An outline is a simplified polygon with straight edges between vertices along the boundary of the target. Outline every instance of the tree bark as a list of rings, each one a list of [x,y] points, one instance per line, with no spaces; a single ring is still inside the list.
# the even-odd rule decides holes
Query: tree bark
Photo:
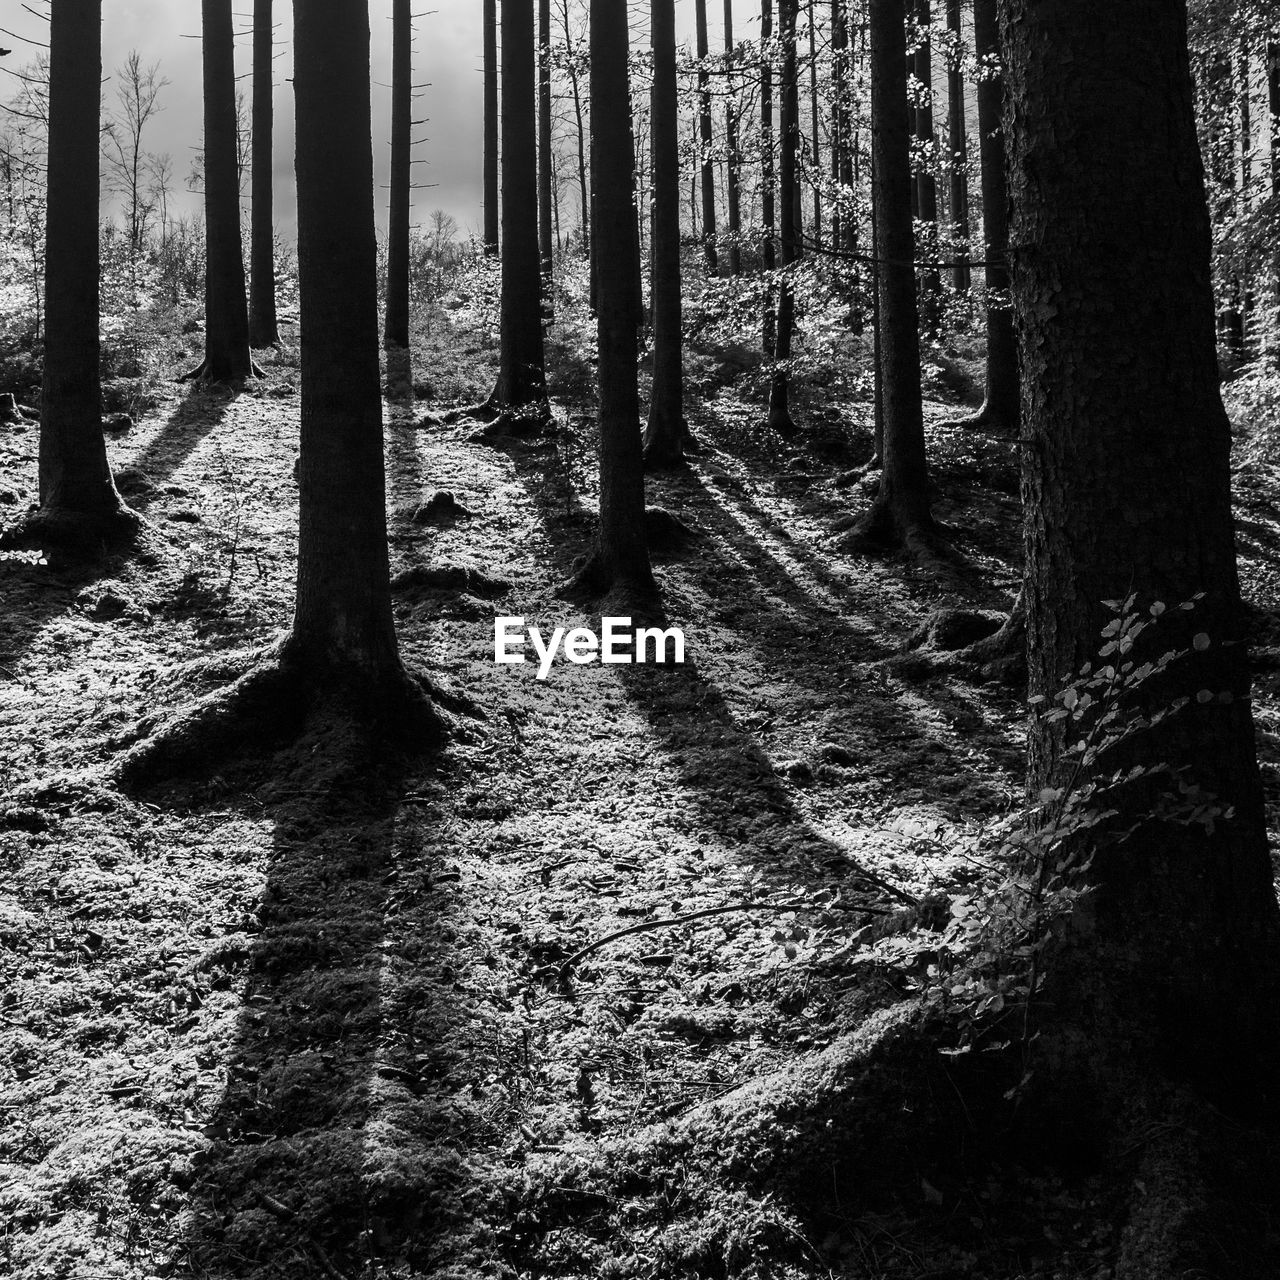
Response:
[[[412,60],[412,23],[411,0],[393,0],[392,101],[390,198],[387,264],[387,281],[384,343],[387,348],[406,349],[410,346],[410,274],[409,270],[411,198]]]
[[[831,211],[831,235],[833,247],[839,250],[848,248],[846,240],[846,222],[853,222],[852,192],[842,189],[844,152],[850,143],[847,101],[847,58],[848,42],[843,0],[831,0],[832,104],[830,125],[831,147],[831,179],[838,192]]]
[[[1122,1279],[1225,1272],[1211,1225],[1194,1214],[1204,1172],[1180,1157],[1216,1122],[1210,1106],[1252,1125],[1274,1118],[1277,916],[1255,749],[1231,513],[1229,424],[1219,395],[1214,343],[1209,224],[1194,125],[1184,6],[1146,0],[1087,14],[1064,0],[1011,0],[1003,14],[1010,101],[1010,171],[1015,223],[1014,295],[1024,372],[1028,627],[1032,693],[1052,699],[1097,651],[1108,598],[1170,605],[1155,634],[1134,646],[1133,662],[1184,646],[1189,652],[1145,691],[1148,712],[1186,695],[1187,708],[1144,731],[1136,751],[1114,750],[1077,771],[1065,748],[1081,734],[1081,723],[1038,715],[1030,730],[1031,789],[1092,780],[1140,759],[1160,763],[1223,809],[1210,824],[1175,821],[1158,811],[1172,783],[1165,776],[1110,788],[1104,802],[1118,814],[1091,832],[1090,899],[1074,913],[1066,940],[1052,955],[1042,1019],[1046,1095],[1061,1096],[1073,1131],[1113,1138],[1113,1150],[1146,1147],[1116,1275]],[[1137,102],[1131,73],[1135,62],[1144,69]],[[1204,593],[1192,612],[1173,608]]]
[[[484,253],[489,256],[497,256],[500,245],[499,106],[497,35],[497,0],[483,0],[483,117]]]
[[[700,151],[702,231],[707,272],[711,277],[718,273],[718,255],[716,241],[716,215],[715,168],[712,153],[713,140],[706,0],[695,0],[696,46],[698,61],[698,116]]]
[[[821,247],[823,227],[823,200],[820,177],[823,171],[820,132],[820,111],[818,85],[818,75],[816,5],[815,0],[808,0],[807,12],[809,57],[810,122],[811,126],[809,167],[813,177],[813,242]]]
[[[791,358],[794,323],[794,295],[790,269],[797,259],[798,235],[798,157],[800,133],[797,55],[796,49],[798,0],[778,0],[779,27],[782,46],[782,65],[780,89],[780,122],[781,142],[779,162],[780,232],[782,270],[779,282],[774,358],[776,362],[771,384],[767,423],[769,428],[784,435],[795,434],[796,428],[789,410],[789,375],[787,364]]]
[[[274,249],[273,180],[274,75],[273,71],[274,41],[272,0],[254,0],[253,21],[253,45],[251,259],[251,274],[249,308],[249,342],[252,349],[278,346]]]
[[[761,0],[761,56],[760,79],[762,240],[762,265],[767,272],[772,272],[776,265],[776,250],[773,79],[772,45],[774,0]],[[763,331],[763,350],[766,357],[772,357],[775,349],[775,316],[772,287],[766,290]]]
[[[970,223],[967,166],[968,150],[964,74],[961,45],[962,35],[961,0],[946,0],[947,26],[953,40],[948,69],[949,200],[953,244],[951,249],[955,264],[952,269],[952,284],[958,294],[967,293],[971,283],[971,271],[968,261]]]
[[[920,86],[920,97],[914,112],[915,136],[920,149],[919,168],[916,177],[918,215],[927,230],[923,254],[933,262],[937,262],[938,228],[938,207],[936,179],[932,170],[934,143],[932,64],[932,44],[928,33],[931,21],[931,0],[918,0],[916,14],[921,31],[921,39],[913,59],[914,75]],[[923,266],[920,275],[921,304],[920,315],[924,335],[936,339],[939,330],[941,282],[937,266]]]
[[[592,209],[588,178],[586,153],[587,139],[582,102],[582,96],[574,43],[571,30],[568,0],[562,0],[561,13],[569,71],[570,88],[575,117],[577,149],[577,164],[580,194],[583,256],[594,263],[591,235]],[[594,298],[594,282],[591,292]]]
[[[546,398],[538,225],[534,212],[537,208],[535,44],[533,0],[502,0],[502,218],[501,241],[502,274],[499,375],[489,406],[497,410],[509,410],[531,405],[545,408]]]
[[[684,424],[680,227],[679,114],[674,0],[651,0],[651,37],[654,69],[651,99],[652,169],[652,227],[651,260],[653,323],[653,379],[649,417],[644,442],[645,462],[652,467],[674,466],[683,461]]]
[[[47,328],[45,336],[39,452],[39,509],[27,523],[30,534],[68,542],[95,542],[133,530],[138,523],[115,489],[102,435],[99,348],[99,242],[97,180],[99,156],[101,53],[101,0],[65,0],[52,9],[50,32],[45,278]],[[92,198],[86,198],[86,183],[91,184]]]
[[[599,360],[600,504],[598,531],[586,564],[575,580],[575,586],[594,595],[610,595],[620,613],[656,608],[658,594],[649,559],[645,526],[644,458],[639,419],[637,368],[639,315],[634,285],[636,251],[634,192],[634,154],[628,69],[629,37],[626,7],[613,0],[591,0],[591,114],[593,122],[591,156],[595,206],[594,240],[597,247],[598,274],[597,329]]]
[[[539,0],[538,57],[538,115],[539,131],[538,146],[539,166],[538,177],[539,245],[545,297],[549,298],[554,262],[554,240],[552,206],[552,106],[551,47],[551,19],[550,0]]]
[[[740,131],[735,70],[737,53],[734,37],[732,0],[724,0],[724,33],[726,68],[726,147],[727,217],[729,237],[728,256],[729,275],[736,276],[741,273],[741,162]]]
[[[1270,165],[1271,187],[1273,197],[1280,197],[1280,42],[1270,42],[1267,47],[1267,75],[1270,122],[1269,134],[1270,138]]]

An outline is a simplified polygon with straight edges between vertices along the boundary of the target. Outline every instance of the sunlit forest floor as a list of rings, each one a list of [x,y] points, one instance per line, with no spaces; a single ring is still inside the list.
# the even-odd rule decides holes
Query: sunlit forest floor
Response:
[[[141,729],[226,678],[215,659],[267,641],[289,621],[295,540],[296,348],[268,356],[268,378],[239,395],[174,389],[110,450],[122,490],[159,530],[144,556],[83,572],[8,559],[0,624],[0,973],[0,1273],[29,1280],[166,1276],[1105,1276],[1106,1182],[1062,1183],[1031,1168],[995,1169],[981,1185],[959,1179],[951,1150],[913,1149],[881,1177],[781,1199],[751,1183],[697,1189],[698,1170],[674,1166],[636,1191],[563,1172],[645,1129],[735,1107],[735,1088],[840,1044],[868,1017],[917,998],[920,966],[864,961],[857,903],[892,913],[923,899],[940,912],[991,872],[968,855],[975,833],[1018,805],[1021,785],[1021,692],[902,656],[911,637],[937,608],[1005,609],[1016,589],[1020,540],[1015,445],[936,424],[964,406],[928,403],[939,512],[969,567],[943,575],[833,552],[831,524],[868,497],[836,480],[869,454],[868,403],[815,390],[801,401],[802,436],[786,448],[762,437],[759,406],[707,355],[691,422],[702,446],[687,475],[653,481],[650,500],[681,516],[697,537],[658,566],[669,615],[690,640],[685,668],[555,667],[549,679],[492,661],[494,615],[520,615],[547,628],[591,622],[554,594],[588,537],[593,489],[588,368],[562,376],[558,435],[494,446],[469,439],[476,426],[422,427],[425,408],[485,391],[495,352],[480,335],[447,333],[415,354],[414,377],[389,373],[387,452],[398,624],[406,659],[431,673],[451,722],[446,752],[376,778],[332,735],[256,747],[208,776],[126,797],[102,781],[103,768]],[[1279,453],[1257,432],[1240,441],[1241,551],[1260,644],[1258,722],[1273,816],[1280,806]],[[0,429],[0,498],[12,518],[33,496],[37,428]],[[560,965],[580,947],[631,925],[737,904],[751,908],[616,939],[561,976]],[[422,508],[434,490],[448,490],[466,511],[444,521]],[[420,571],[449,565],[476,572],[429,578]]]

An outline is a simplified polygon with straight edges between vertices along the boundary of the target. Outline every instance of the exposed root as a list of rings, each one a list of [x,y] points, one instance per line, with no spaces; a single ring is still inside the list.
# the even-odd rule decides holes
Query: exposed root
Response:
[[[556,592],[560,597],[582,603],[593,602],[604,616],[631,618],[634,625],[657,626],[667,624],[658,588],[650,573],[645,580],[619,574],[610,561],[595,550],[575,562],[575,572]]]
[[[195,367],[179,375],[174,381],[181,383],[188,382],[214,384],[219,383],[236,383],[244,380],[239,376],[219,376],[207,373],[208,361],[206,357]],[[255,378],[261,379],[267,376],[264,370],[256,361],[251,358],[249,376]]]
[[[937,573],[953,573],[963,561],[961,555],[943,536],[930,516],[903,514],[891,503],[878,499],[867,513],[856,519],[836,542],[836,548],[847,554],[871,557],[880,556],[898,551],[905,553],[924,569]]]
[[[546,399],[524,405],[502,409],[486,420],[487,424],[471,434],[467,439],[472,443],[500,446],[513,440],[520,440],[543,437],[552,423],[550,403]]]
[[[676,556],[700,536],[698,532],[663,507],[654,506],[646,509],[645,522],[647,542],[651,553],[666,556]]]
[[[448,490],[437,490],[432,493],[428,499],[413,511],[411,519],[414,524],[432,524],[441,525],[452,524],[461,519],[469,518],[472,513]]]
[[[398,593],[416,589],[454,593],[465,593],[483,599],[497,598],[510,591],[510,583],[492,577],[471,566],[446,565],[433,567],[419,565],[406,569],[394,575],[391,581],[392,591]]]
[[[121,502],[113,509],[92,515],[73,511],[45,508],[34,508],[15,524],[0,532],[0,548],[40,550],[63,559],[80,559],[128,549],[148,534],[156,535],[154,527],[141,515]]]
[[[944,420],[938,424],[940,427],[982,431],[1000,435],[1007,434],[1011,431],[1011,424],[987,402],[975,413],[961,418]]]

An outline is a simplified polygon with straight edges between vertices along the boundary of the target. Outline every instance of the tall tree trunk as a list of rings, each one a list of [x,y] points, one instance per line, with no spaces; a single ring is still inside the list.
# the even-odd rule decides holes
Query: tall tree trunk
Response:
[[[796,32],[798,0],[778,0],[779,27],[782,46],[782,65],[780,91],[780,124],[781,142],[779,163],[780,231],[782,272],[779,283],[775,349],[774,354],[776,363],[771,384],[767,424],[773,430],[785,435],[795,434],[796,428],[789,411],[789,376],[787,365],[791,357],[794,322],[794,295],[790,269],[797,259],[798,158],[800,133]]]
[[[497,0],[483,0],[483,145],[484,225],[483,242],[486,255],[497,256],[500,244],[499,106],[497,34]]]
[[[701,176],[702,233],[708,275],[714,276],[717,272],[715,169],[712,153],[713,140],[706,0],[695,0],[696,46],[698,61],[698,112]]]
[[[587,139],[582,102],[582,96],[574,43],[572,36],[568,0],[562,0],[561,13],[564,33],[571,93],[575,116],[577,149],[577,165],[580,194],[580,208],[583,255],[595,264],[592,249],[591,228],[593,212],[589,188],[587,165]],[[594,282],[591,293],[594,299]]]
[[[644,612],[656,606],[658,594],[649,559],[645,526],[644,458],[640,428],[637,366],[639,318],[634,287],[635,269],[634,147],[628,70],[629,37],[626,7],[613,0],[591,0],[591,114],[593,123],[591,156],[595,205],[594,239],[597,246],[598,276],[597,330],[599,359],[600,511],[597,535],[587,563],[576,579],[577,586],[595,595],[609,594],[618,613]]]
[[[273,180],[274,75],[273,70],[274,41],[272,0],[254,0],[253,21],[253,52],[251,234],[251,274],[249,308],[249,343],[252,348],[272,347],[279,343],[277,320],[274,251]]]
[[[552,203],[552,99],[551,50],[551,17],[550,0],[539,0],[538,59],[539,184],[538,199],[540,259],[546,297],[549,298],[554,259],[554,245]]]
[[[811,126],[809,167],[813,178],[813,242],[820,247],[822,243],[823,221],[823,201],[821,185],[821,176],[823,169],[820,139],[820,107],[818,87],[817,29],[815,0],[808,0],[807,14],[808,28],[810,119]]]
[[[1270,171],[1272,195],[1280,198],[1280,42],[1270,42],[1267,47],[1267,70],[1268,98],[1270,121],[1269,129],[1270,143]]]
[[[231,0],[202,0],[202,34],[204,90],[204,171],[206,239],[206,348],[203,363],[186,376],[206,381],[240,381],[256,373],[249,347],[246,287],[241,234],[233,23]]]
[[[846,248],[845,223],[853,219],[852,207],[845,207],[852,194],[840,189],[843,178],[842,164],[845,150],[850,144],[846,102],[847,88],[847,70],[846,63],[848,43],[843,0],[831,0],[832,102],[830,126],[831,148],[830,178],[836,190],[836,197],[831,210],[831,244],[837,251]]]
[[[923,255],[936,264],[938,239],[938,207],[936,179],[932,170],[934,150],[934,134],[932,92],[932,42],[928,33],[931,22],[931,0],[918,0],[916,15],[921,31],[921,39],[914,56],[914,74],[921,87],[919,100],[914,113],[915,136],[921,150],[921,166],[917,175],[918,215],[927,228]],[[920,315],[923,333],[932,338],[938,336],[941,286],[939,270],[936,265],[926,265],[921,270],[920,278],[921,298]]]
[[[651,0],[651,37],[653,56],[653,78],[651,98],[652,214],[651,270],[653,321],[653,379],[649,417],[644,442],[645,462],[652,467],[674,466],[683,461],[684,426],[680,222],[679,113],[674,0]]]
[[[411,197],[412,61],[412,23],[411,0],[393,0],[391,161],[386,304],[384,340],[386,348],[408,349],[409,345],[410,277],[409,269]]]
[[[910,197],[912,183],[904,0],[869,0],[873,193],[876,232],[883,417],[882,471],[878,493],[872,507],[842,544],[852,550],[869,550],[877,546],[902,544],[919,553],[930,553],[936,532],[929,504],[929,481],[923,426],[918,319]]]
[[[1209,226],[1193,117],[1184,7],[1157,0],[1138,0],[1081,22],[1078,7],[1048,0],[1010,0],[1003,14],[1010,102],[1015,301],[1024,373],[1028,625],[1032,693],[1053,700],[1098,651],[1100,632],[1115,616],[1102,602],[1136,595],[1141,618],[1153,600],[1171,606],[1150,635],[1134,644],[1132,662],[1185,646],[1187,653],[1142,691],[1147,713],[1185,696],[1185,709],[1144,729],[1139,742],[1081,761],[1068,752],[1104,707],[1063,719],[1040,713],[1030,732],[1032,790],[1105,780],[1140,757],[1170,771],[1107,789],[1098,801],[1116,814],[1088,832],[1090,894],[1050,961],[1039,1054],[1047,1103],[1094,1140],[1096,1154],[1138,1151],[1136,1184],[1116,1274],[1119,1279],[1226,1273],[1206,1172],[1216,1163],[1204,1153],[1223,1111],[1252,1128],[1275,1083],[1277,915],[1251,715],[1231,510],[1229,424],[1222,406],[1214,345]],[[1220,811],[1210,823],[1177,819],[1175,784]],[[1144,111],[1133,111],[1134,62],[1143,68]],[[1190,613],[1172,607],[1197,597]]]
[[[967,293],[971,282],[971,272],[968,262],[970,223],[967,167],[968,163],[967,129],[962,47],[962,23],[961,0],[946,0],[946,19],[952,42],[948,70],[949,198],[953,246],[952,284],[957,293]]]
[[[774,0],[761,0],[761,58],[760,77],[762,244],[762,261],[765,271],[772,272],[776,267],[773,77],[772,45]],[[776,337],[773,291],[771,286],[766,292],[763,329],[763,352],[768,357],[773,357]]]
[[[502,0],[502,139],[501,248],[502,270],[499,376],[489,403],[492,409],[507,410],[532,405],[545,409],[546,398],[538,224],[534,212],[537,207],[535,41],[533,0]]]
[[[47,330],[45,336],[39,452],[39,509],[27,522],[28,535],[56,542],[92,544],[136,529],[138,522],[115,489],[102,435],[99,351],[99,240],[97,182],[100,140],[101,0],[63,0],[51,10],[50,38],[45,277]],[[91,198],[86,198],[86,184],[91,184]]]
[[[729,274],[735,276],[741,273],[741,161],[739,112],[735,71],[737,56],[733,27],[733,0],[724,0],[724,33],[726,72],[726,138],[727,158],[726,165]]]

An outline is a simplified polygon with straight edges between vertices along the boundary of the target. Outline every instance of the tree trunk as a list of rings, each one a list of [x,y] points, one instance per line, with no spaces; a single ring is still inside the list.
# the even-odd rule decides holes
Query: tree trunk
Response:
[[[500,246],[499,114],[497,31],[497,0],[483,0],[483,115],[484,253],[489,256],[497,256]]]
[[[539,188],[538,195],[540,259],[544,285],[544,296],[549,298],[554,262],[554,243],[552,205],[552,100],[551,51],[551,19],[550,0],[539,0],[538,56]]]
[[[794,295],[790,269],[797,259],[798,158],[800,131],[796,39],[798,0],[777,0],[783,57],[780,90],[780,122],[781,142],[779,163],[780,231],[782,273],[779,281],[775,347],[774,354],[776,363],[771,384],[767,426],[783,435],[795,434],[796,428],[789,411],[789,374],[786,363],[791,359],[794,322]]]
[[[713,143],[706,0],[695,0],[696,46],[698,61],[698,111],[701,175],[702,234],[708,276],[715,276],[717,272],[715,170],[712,154]]]
[[[879,305],[878,321],[883,415],[882,469],[879,491],[871,509],[842,545],[854,550],[867,550],[876,546],[904,544],[917,552],[928,552],[936,532],[929,504],[929,481],[923,427],[918,320],[910,197],[912,183],[904,0],[870,0],[872,161]]]
[[[541,307],[541,282],[537,209],[535,42],[533,0],[502,0],[502,217],[501,240],[502,278],[499,377],[490,401],[491,408],[506,410],[531,405],[545,407],[546,396]]]
[[[680,228],[679,113],[674,0],[652,0],[651,27],[653,78],[651,102],[652,168],[652,228],[651,261],[653,321],[653,379],[649,417],[644,443],[645,460],[649,466],[673,466],[683,461],[683,375]]]
[[[387,348],[407,349],[409,345],[410,280],[409,275],[411,196],[412,64],[412,23],[411,0],[393,0],[392,103],[390,197],[387,267],[387,285],[384,342]]]
[[[957,294],[967,293],[971,282],[971,272],[968,262],[970,224],[967,167],[968,157],[965,91],[961,45],[962,33],[961,0],[946,0],[947,27],[953,38],[948,71],[949,198],[953,256],[952,283]]]
[[[204,90],[204,171],[206,239],[206,348],[203,362],[190,376],[206,381],[241,381],[255,372],[249,346],[245,275],[241,237],[234,47],[231,0],[202,0],[202,34]]]
[[[847,31],[842,0],[831,1],[832,98],[830,127],[831,145],[831,181],[838,191],[831,212],[831,244],[837,251],[846,248],[845,223],[853,220],[851,200],[853,194],[840,188],[843,181],[842,165],[845,150],[850,144],[847,114],[847,72],[846,63],[848,44]]]
[[[596,595],[610,594],[620,615],[657,606],[657,589],[650,565],[645,526],[644,464],[637,379],[638,317],[634,284],[635,268],[634,150],[628,68],[629,36],[626,7],[613,0],[591,0],[591,114],[593,123],[591,157],[595,205],[594,241],[597,247],[598,275],[597,329],[599,358],[600,508],[598,531],[587,564],[575,580],[578,586]]]
[[[278,345],[274,251],[273,178],[274,75],[273,70],[274,42],[272,0],[254,0],[253,21],[252,175],[251,236],[251,275],[249,309],[249,341],[251,348],[264,348]]]
[[[823,202],[821,186],[821,176],[823,169],[820,139],[820,111],[818,87],[818,67],[816,33],[816,9],[815,0],[808,0],[807,15],[808,26],[810,121],[811,126],[809,168],[813,176],[813,243],[820,247],[822,243],[823,219]]]
[[[574,44],[571,31],[568,0],[562,0],[561,11],[569,70],[570,86],[575,115],[577,148],[577,164],[580,194],[583,255],[594,263],[592,248],[591,227],[593,213],[588,181],[586,151],[587,141],[582,102],[582,97]],[[591,291],[594,298],[594,283]]]
[[[1268,99],[1270,119],[1270,166],[1271,188],[1273,197],[1280,197],[1280,43],[1272,42],[1267,45],[1267,69]]]
[[[59,541],[92,543],[136,528],[138,522],[115,490],[102,434],[99,352],[99,239],[97,185],[100,140],[101,0],[65,0],[52,9],[50,36],[45,277],[47,329],[45,339],[39,450],[39,510],[28,523],[30,533]]]
[[[1094,764],[1073,762],[1066,749],[1088,723],[1039,715],[1031,728],[1031,789],[1079,785],[1141,760],[1166,765],[1180,784],[1221,811],[1207,824],[1159,812],[1173,781],[1165,774],[1106,790],[1104,803],[1118,814],[1089,833],[1091,893],[1050,962],[1040,1055],[1051,1076],[1043,1089],[1062,1098],[1073,1132],[1113,1138],[1113,1151],[1141,1149],[1137,1181],[1117,1278],[1226,1273],[1205,1204],[1204,1170],[1181,1158],[1217,1124],[1211,1105],[1250,1126],[1275,1115],[1264,1103],[1275,1087],[1277,917],[1252,725],[1231,512],[1229,425],[1219,394],[1214,344],[1209,225],[1194,125],[1184,6],[1142,0],[1082,18],[1079,7],[1049,0],[1011,0],[1005,12],[1015,258],[1013,292],[1020,333],[1026,415],[1027,593],[1032,693],[1053,700],[1086,660],[1097,660],[1100,629],[1114,617],[1101,601],[1136,596],[1141,617],[1154,600],[1171,606],[1154,633],[1132,650],[1133,662],[1184,646],[1189,651],[1144,691],[1148,712],[1186,696],[1187,708],[1143,731],[1138,748],[1112,750]],[[1143,67],[1144,110],[1133,110],[1133,65]],[[1174,607],[1203,594],[1192,612]]]
[[[724,36],[727,74],[726,137],[727,159],[726,165],[729,275],[736,276],[741,273],[741,161],[740,134],[735,70],[737,54],[734,38],[732,0],[724,0]]]
[[[762,262],[765,270],[772,273],[776,265],[775,222],[775,198],[772,37],[774,0],[761,0],[761,43],[760,96],[761,131]],[[771,287],[766,291],[763,331],[763,350],[766,357],[772,357],[775,349],[775,313]]]
[[[921,152],[919,169],[916,179],[918,214],[926,229],[924,256],[935,264],[938,257],[938,208],[936,179],[933,172],[934,136],[932,96],[932,45],[928,32],[931,21],[931,0],[918,0],[917,17],[921,30],[921,40],[914,56],[914,74],[921,87],[914,117],[915,136]],[[941,283],[937,265],[925,265],[920,274],[922,332],[930,338],[936,338],[939,331]]]
[[[367,713],[378,713],[380,700],[404,682],[392,616],[387,547],[382,412],[378,351],[377,256],[374,226],[368,19],[364,4],[316,5],[310,0],[294,0],[298,255],[302,346],[298,574],[291,652],[328,683],[376,692]]]

